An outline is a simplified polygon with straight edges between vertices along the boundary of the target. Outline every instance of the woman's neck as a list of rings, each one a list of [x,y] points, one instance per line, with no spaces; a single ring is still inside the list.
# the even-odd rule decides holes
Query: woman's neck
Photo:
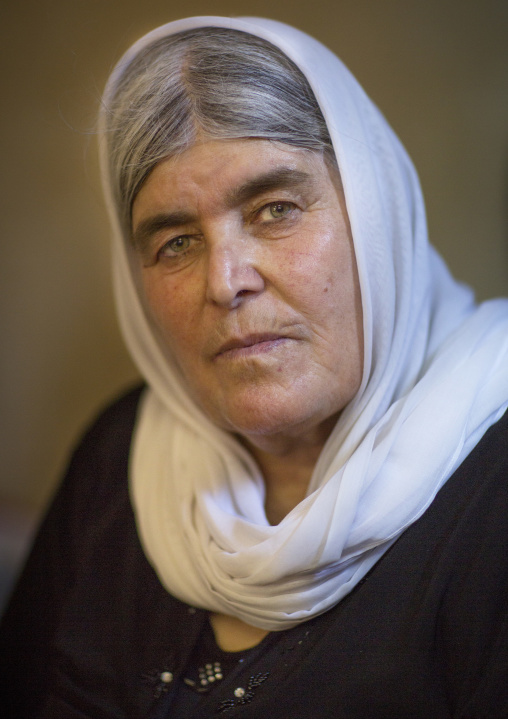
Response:
[[[268,631],[250,625],[235,617],[219,613],[210,613],[210,621],[217,645],[224,651],[231,652],[243,651],[252,648],[261,642],[268,633]]]
[[[275,461],[263,464],[256,456],[257,461],[261,466],[266,487],[265,506],[265,513],[270,524],[276,525],[295,507],[305,498],[314,467],[316,462],[303,462],[292,456],[287,462],[284,458],[275,457]]]
[[[323,427],[324,432],[317,433],[311,437],[300,438],[296,441],[281,442],[271,445],[265,440],[264,442],[244,440],[244,443],[259,465],[266,487],[265,510],[269,522],[273,525],[277,524],[295,507],[305,498],[310,480],[323,447],[337,418],[333,418],[329,427]]]

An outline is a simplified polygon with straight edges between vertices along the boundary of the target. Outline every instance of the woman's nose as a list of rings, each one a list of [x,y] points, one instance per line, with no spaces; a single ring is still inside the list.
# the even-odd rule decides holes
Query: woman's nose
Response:
[[[207,301],[225,307],[233,308],[239,305],[243,298],[250,294],[260,293],[264,288],[264,280],[256,264],[255,238],[237,236],[231,238],[231,233],[227,231],[222,232],[220,238],[209,241],[208,256]]]

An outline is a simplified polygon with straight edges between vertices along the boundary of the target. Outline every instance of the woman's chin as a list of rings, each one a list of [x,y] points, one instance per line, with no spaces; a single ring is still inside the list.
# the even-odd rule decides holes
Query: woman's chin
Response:
[[[329,412],[323,411],[323,407],[314,407],[312,402],[306,402],[303,398],[279,400],[267,397],[260,401],[249,401],[235,402],[221,408],[220,415],[214,413],[211,419],[224,429],[238,436],[249,444],[265,449],[277,451],[277,445],[282,442],[281,449],[289,441],[300,441],[318,436],[324,442],[335,424],[338,413],[332,407]]]

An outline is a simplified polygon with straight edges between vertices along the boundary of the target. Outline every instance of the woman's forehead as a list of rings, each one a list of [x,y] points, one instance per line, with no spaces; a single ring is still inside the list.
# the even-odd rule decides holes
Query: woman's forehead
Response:
[[[326,161],[322,152],[299,148],[279,142],[256,139],[238,139],[234,140],[209,140],[195,144],[182,153],[159,162],[150,174],[135,199],[132,212],[133,228],[136,232],[139,216],[170,208],[179,215],[185,207],[192,207],[198,203],[217,202],[231,208],[242,204],[261,194],[279,190],[303,194],[324,192],[331,184],[336,189],[340,187],[339,172]]]

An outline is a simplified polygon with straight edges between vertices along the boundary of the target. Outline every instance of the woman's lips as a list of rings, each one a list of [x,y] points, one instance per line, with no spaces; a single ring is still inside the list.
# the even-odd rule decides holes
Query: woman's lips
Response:
[[[269,333],[270,334],[261,334],[251,335],[240,338],[233,338],[224,343],[220,348],[216,355],[216,359],[225,358],[231,359],[235,358],[246,357],[256,354],[266,353],[271,351],[289,340],[289,338],[281,335]]]

